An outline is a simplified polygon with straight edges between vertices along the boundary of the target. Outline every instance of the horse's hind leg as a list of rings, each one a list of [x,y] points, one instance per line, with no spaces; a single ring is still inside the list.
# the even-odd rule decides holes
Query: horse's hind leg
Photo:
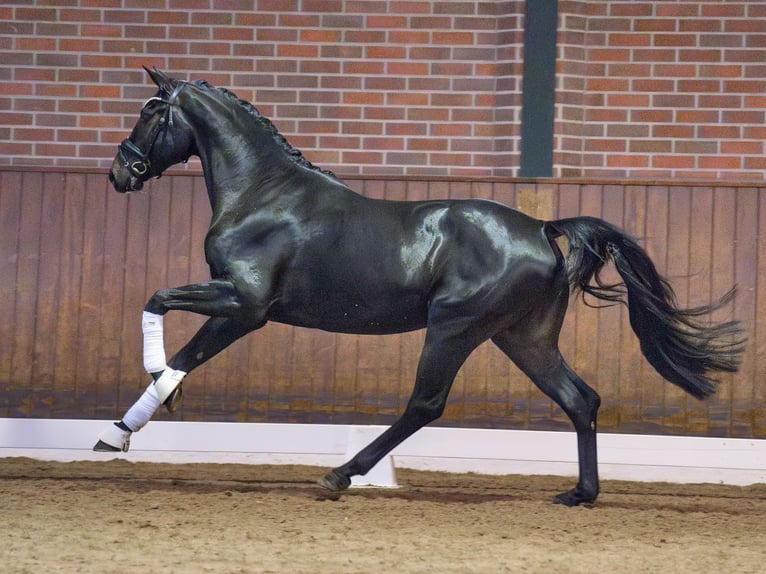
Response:
[[[560,406],[570,418],[575,428],[578,442],[579,478],[576,487],[555,497],[555,502],[570,506],[594,502],[599,492],[596,440],[597,422],[597,412],[600,405],[600,397],[566,364],[555,343],[558,337],[558,330],[553,338],[545,327],[545,322],[539,323],[532,321],[525,323],[523,328],[511,330],[493,337],[493,341],[540,389]]]
[[[444,410],[449,392],[457,372],[468,356],[482,340],[472,340],[471,336],[462,337],[454,330],[429,327],[423,351],[419,361],[415,386],[404,413],[382,434],[358,453],[348,462],[326,474],[319,482],[320,487],[333,491],[340,491],[350,486],[352,476],[365,474],[387,454],[407,438],[424,426],[440,417]]]

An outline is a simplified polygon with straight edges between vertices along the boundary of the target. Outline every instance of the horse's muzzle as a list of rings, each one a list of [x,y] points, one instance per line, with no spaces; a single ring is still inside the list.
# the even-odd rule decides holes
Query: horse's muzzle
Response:
[[[133,175],[119,163],[117,166],[113,165],[109,173],[109,180],[117,192],[124,193],[141,190],[143,186],[143,181]]]

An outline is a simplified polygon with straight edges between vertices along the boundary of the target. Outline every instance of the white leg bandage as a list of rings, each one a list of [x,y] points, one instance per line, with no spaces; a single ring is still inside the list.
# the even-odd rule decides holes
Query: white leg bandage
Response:
[[[182,381],[186,374],[186,372],[168,368],[163,371],[161,376],[154,384],[160,403],[164,403],[171,394]]]
[[[122,419],[123,423],[129,427],[134,432],[136,432],[146,425],[160,406],[162,401],[159,398],[154,382],[151,382],[139,399],[131,406]]]
[[[142,317],[143,345],[143,353],[144,367],[148,373],[156,373],[167,369],[164,345],[163,316],[146,311],[144,311]]]

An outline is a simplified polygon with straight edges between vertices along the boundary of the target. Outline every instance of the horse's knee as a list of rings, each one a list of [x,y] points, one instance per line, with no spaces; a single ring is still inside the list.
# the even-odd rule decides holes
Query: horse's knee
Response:
[[[163,302],[167,299],[167,289],[163,289],[155,292],[145,305],[144,311],[156,314],[157,315],[163,315],[169,311]]]

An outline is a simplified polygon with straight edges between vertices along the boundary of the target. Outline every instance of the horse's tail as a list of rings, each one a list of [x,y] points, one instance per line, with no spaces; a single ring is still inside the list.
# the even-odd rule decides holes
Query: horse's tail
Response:
[[[632,239],[619,229],[600,219],[589,217],[578,217],[548,222],[546,226],[547,235],[552,240],[562,235],[568,239],[567,271],[572,289],[608,302],[624,302],[626,292],[631,326],[639,339],[643,355],[660,375],[698,399],[705,398],[715,392],[717,381],[709,375],[713,372],[733,372],[738,371],[746,339],[738,321],[732,321],[711,325],[700,322],[698,318],[720,308],[733,298],[735,290],[731,290],[718,301],[712,304],[686,309],[678,308],[672,287],[658,272],[645,251]],[[600,271],[609,260],[613,261],[624,284],[606,284],[601,280]]]

